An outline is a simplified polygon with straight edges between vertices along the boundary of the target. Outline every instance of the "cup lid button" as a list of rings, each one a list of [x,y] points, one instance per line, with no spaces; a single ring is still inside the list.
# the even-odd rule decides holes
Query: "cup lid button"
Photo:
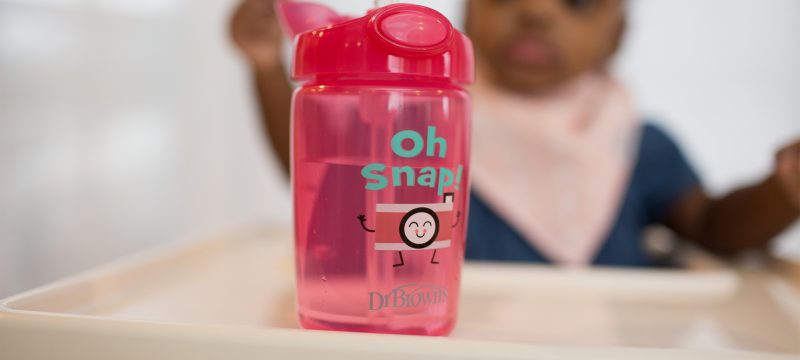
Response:
[[[433,46],[439,44],[447,38],[448,32],[448,24],[443,23],[441,19],[434,17],[422,12],[414,11],[405,11],[392,14],[385,17],[380,21],[379,29],[383,36],[392,41],[400,45],[411,47],[424,48]]]

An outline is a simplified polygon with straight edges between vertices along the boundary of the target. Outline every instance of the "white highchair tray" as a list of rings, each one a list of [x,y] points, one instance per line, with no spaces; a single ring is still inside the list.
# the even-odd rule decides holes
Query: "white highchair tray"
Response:
[[[304,359],[453,358],[595,359],[600,358],[643,359],[705,358],[726,359],[787,358],[800,353],[800,316],[784,304],[800,304],[798,295],[783,287],[783,302],[772,298],[764,280],[722,269],[700,271],[600,269],[572,270],[541,266],[468,263],[464,269],[459,322],[451,337],[407,336],[300,330],[295,317],[291,234],[286,230],[249,230],[201,242],[163,248],[142,254],[0,301],[0,359],[143,359],[216,358],[233,359],[300,358]]]

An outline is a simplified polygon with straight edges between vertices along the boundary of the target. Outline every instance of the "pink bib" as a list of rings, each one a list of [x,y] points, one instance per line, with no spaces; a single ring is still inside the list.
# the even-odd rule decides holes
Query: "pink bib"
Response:
[[[630,98],[621,86],[605,74],[594,73],[579,78],[548,95],[533,97],[503,92],[481,77],[471,89],[474,101],[472,176],[475,191],[534,247],[555,263],[570,265],[585,265],[591,262],[617,216],[638,147],[639,126]]]

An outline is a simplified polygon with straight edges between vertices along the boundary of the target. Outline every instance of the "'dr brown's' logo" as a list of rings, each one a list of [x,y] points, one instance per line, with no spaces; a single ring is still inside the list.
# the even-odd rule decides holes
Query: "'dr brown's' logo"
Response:
[[[448,295],[446,287],[431,284],[427,285],[407,284],[399,286],[384,294],[374,291],[369,293],[370,300],[369,303],[369,310],[379,310],[385,308],[404,308],[438,304],[443,303],[447,300]]]

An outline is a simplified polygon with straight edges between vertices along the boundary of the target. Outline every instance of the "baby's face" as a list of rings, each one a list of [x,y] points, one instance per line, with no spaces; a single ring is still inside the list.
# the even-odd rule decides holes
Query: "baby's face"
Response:
[[[406,239],[416,244],[424,244],[432,239],[436,232],[436,223],[434,218],[429,213],[423,212],[417,212],[409,217],[403,225],[403,229]]]
[[[624,27],[624,0],[470,0],[467,19],[467,31],[474,42],[479,59],[479,68],[497,84],[509,90],[522,93],[543,93],[587,71],[602,68],[616,49]]]

